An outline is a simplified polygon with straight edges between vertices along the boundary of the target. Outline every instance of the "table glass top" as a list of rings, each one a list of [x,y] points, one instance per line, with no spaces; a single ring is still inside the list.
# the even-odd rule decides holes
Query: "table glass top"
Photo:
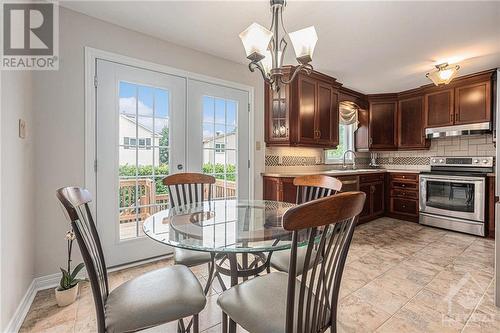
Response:
[[[146,235],[159,242],[176,247],[211,252],[261,252],[288,249],[291,245],[292,232],[282,229],[282,216],[286,210],[295,205],[290,203],[271,201],[223,199],[204,202],[163,210],[151,216],[145,220],[143,228]],[[305,242],[307,238],[307,230],[298,234],[300,242]]]

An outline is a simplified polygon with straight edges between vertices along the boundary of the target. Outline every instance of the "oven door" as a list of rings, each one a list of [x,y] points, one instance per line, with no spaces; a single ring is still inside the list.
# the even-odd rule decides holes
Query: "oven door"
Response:
[[[420,195],[419,206],[421,212],[475,221],[484,222],[485,218],[484,213],[485,183],[485,179],[481,177],[468,177],[445,175],[420,175]]]

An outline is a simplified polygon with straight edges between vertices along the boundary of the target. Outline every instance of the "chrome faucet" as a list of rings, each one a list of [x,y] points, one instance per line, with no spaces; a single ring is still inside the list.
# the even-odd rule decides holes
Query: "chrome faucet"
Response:
[[[346,163],[345,162],[346,154],[350,152],[354,155],[353,156],[352,169],[356,169],[355,158],[356,158],[356,154],[353,150],[349,149],[350,150],[346,150],[343,155],[343,162],[342,167],[343,169],[347,169]]]

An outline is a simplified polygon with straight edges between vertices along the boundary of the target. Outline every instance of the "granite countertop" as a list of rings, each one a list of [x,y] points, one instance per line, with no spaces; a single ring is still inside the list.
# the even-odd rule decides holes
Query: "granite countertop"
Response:
[[[378,169],[366,169],[344,170],[325,170],[298,172],[265,172],[261,173],[262,176],[275,177],[293,177],[309,175],[315,175],[319,174],[335,176],[352,175],[357,175],[373,173],[383,173],[387,172],[400,173],[415,173],[417,174],[425,170],[398,169],[388,169],[380,168]]]

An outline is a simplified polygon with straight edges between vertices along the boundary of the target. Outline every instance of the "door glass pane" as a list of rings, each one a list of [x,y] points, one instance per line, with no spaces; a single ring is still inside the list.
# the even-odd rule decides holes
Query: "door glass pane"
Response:
[[[169,92],[163,89],[127,82],[120,82],[119,101],[120,112],[119,129],[119,203],[120,210],[119,219],[120,240],[131,239],[143,236],[142,227],[143,221],[157,210],[156,203],[168,204],[168,195],[160,180],[169,173],[169,149],[170,145],[168,116],[170,103]]]
[[[237,141],[238,127],[237,129],[238,102],[231,100],[208,96],[203,96],[202,110],[203,116],[203,172],[216,177],[213,194],[215,198],[230,197],[236,197],[237,190],[236,183],[236,172],[238,163],[237,158],[238,152]]]
[[[439,181],[427,181],[427,199],[426,206],[455,211],[473,213],[474,211],[474,195],[475,189],[474,184],[469,184]]]

